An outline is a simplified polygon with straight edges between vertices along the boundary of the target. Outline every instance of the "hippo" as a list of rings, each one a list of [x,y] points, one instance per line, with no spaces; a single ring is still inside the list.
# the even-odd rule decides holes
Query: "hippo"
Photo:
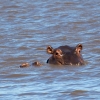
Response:
[[[20,68],[29,67],[30,66],[29,63],[24,63],[20,65]]]
[[[22,63],[20,66],[20,68],[25,68],[30,66],[30,64],[28,63]],[[38,67],[42,65],[40,62],[36,61],[32,63],[32,65]]]
[[[40,62],[36,61],[35,62],[31,64],[34,66],[42,66],[42,64]]]
[[[81,53],[81,52],[83,48],[82,44],[79,44],[74,47],[71,47],[67,45],[58,47],[58,48],[53,49],[53,47],[49,46],[48,46],[46,50],[48,54],[53,54],[51,56],[47,61],[47,63],[51,64],[64,65],[84,65],[84,61],[82,56]]]

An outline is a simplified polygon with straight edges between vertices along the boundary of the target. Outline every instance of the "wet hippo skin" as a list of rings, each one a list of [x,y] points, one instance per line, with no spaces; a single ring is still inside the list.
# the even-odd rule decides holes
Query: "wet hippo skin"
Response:
[[[53,47],[49,46],[47,48],[47,53],[51,54],[51,56],[47,61],[47,63],[61,65],[84,65],[84,61],[82,57],[81,52],[83,48],[82,44],[79,44],[74,47],[71,47],[67,45],[58,47],[58,48],[53,49]]]
[[[32,65],[38,67],[43,65],[40,63],[40,62],[36,61],[32,63]],[[20,68],[25,68],[30,66],[30,64],[28,63],[24,63],[20,65]]]

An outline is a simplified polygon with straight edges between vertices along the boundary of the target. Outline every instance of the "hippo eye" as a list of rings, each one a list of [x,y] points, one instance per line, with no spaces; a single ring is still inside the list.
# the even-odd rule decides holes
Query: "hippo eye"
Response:
[[[55,54],[58,55],[58,53]]]
[[[79,49],[79,54],[81,52]]]

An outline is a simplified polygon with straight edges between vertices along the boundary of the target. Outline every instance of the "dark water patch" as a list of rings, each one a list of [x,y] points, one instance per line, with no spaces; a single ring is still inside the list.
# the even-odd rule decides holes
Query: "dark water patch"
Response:
[[[20,78],[28,76],[28,74],[12,74],[5,77],[6,78],[12,78],[10,79],[15,78]]]
[[[71,94],[73,96],[81,96],[85,95],[86,96],[88,91],[80,90],[74,90],[76,91],[72,91]]]
[[[33,95],[31,96],[37,95],[41,95],[39,96],[43,95],[47,95],[49,93],[42,93],[36,92],[38,93],[32,92],[30,93],[23,93],[18,95],[21,96],[30,96]]]

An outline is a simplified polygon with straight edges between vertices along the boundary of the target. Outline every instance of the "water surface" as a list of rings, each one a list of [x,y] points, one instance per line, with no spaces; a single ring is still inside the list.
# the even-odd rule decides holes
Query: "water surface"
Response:
[[[47,0],[49,1],[41,0],[0,0],[0,100],[58,100],[100,100],[100,1],[98,0],[84,0]],[[86,65],[82,66],[55,66],[46,64],[46,60],[51,56],[46,53],[46,46],[50,45],[55,48],[62,45],[66,45],[75,46],[80,43],[83,45],[83,49],[82,53],[86,63]],[[38,60],[44,65],[38,68],[31,66],[27,68],[19,68],[20,64],[26,62],[31,63]]]

